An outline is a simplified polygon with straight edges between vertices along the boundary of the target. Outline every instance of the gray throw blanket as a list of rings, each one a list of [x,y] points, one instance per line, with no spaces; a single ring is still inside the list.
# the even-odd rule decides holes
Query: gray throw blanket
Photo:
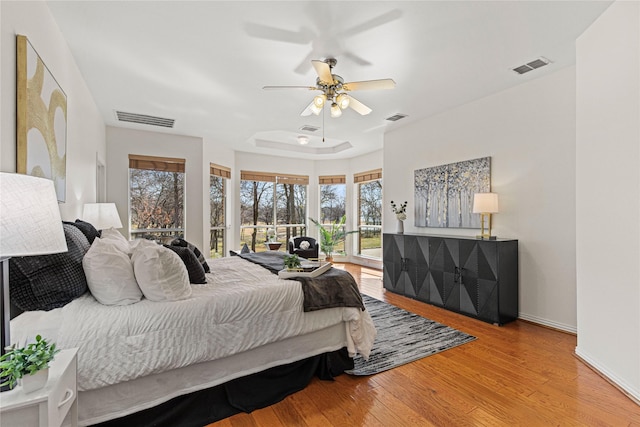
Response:
[[[337,307],[353,307],[365,309],[358,286],[351,274],[346,271],[338,269],[332,267],[322,275],[313,278],[305,277],[296,277],[291,279],[301,282],[304,297],[303,308],[305,312]],[[259,253],[238,254],[242,258],[262,266],[275,274],[284,268],[284,252],[269,251]]]

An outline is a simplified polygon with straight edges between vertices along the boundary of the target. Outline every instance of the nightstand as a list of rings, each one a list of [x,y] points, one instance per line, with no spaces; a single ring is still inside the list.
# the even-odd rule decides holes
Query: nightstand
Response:
[[[66,349],[57,354],[50,365],[49,378],[44,388],[25,394],[20,387],[0,394],[0,423],[4,426],[14,426],[19,427],[23,426],[58,427],[62,425],[66,416],[71,417],[68,421],[74,427],[78,426],[76,373],[77,367],[77,349]]]

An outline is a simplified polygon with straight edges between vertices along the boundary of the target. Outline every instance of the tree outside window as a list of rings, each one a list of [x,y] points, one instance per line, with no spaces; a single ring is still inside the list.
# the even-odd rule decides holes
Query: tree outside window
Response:
[[[226,199],[226,179],[222,177],[214,175],[210,175],[210,187],[209,191],[210,199],[210,258],[217,258],[223,257],[225,253],[225,239],[226,223],[225,219]]]
[[[320,223],[329,228],[333,222],[338,221],[346,214],[346,184],[320,184]],[[343,253],[345,250],[344,241],[334,247],[334,251],[338,253]]]
[[[263,251],[267,249],[264,243],[268,240],[272,240],[282,243],[282,250],[286,250],[286,243],[290,237],[304,234],[306,227],[307,186],[308,178],[302,177],[279,176],[275,174],[242,172],[241,175],[247,177],[254,177],[254,179],[241,179],[240,192],[241,222],[241,245],[245,243],[254,251]],[[269,233],[275,233],[274,237],[270,239]]]
[[[371,181],[358,184],[358,204],[359,222],[358,227],[359,231],[358,236],[358,254],[376,258],[381,258],[381,254],[382,216],[382,183],[381,179]]]
[[[184,163],[167,162],[166,159],[153,160],[154,158],[145,156],[143,160],[130,156],[129,180],[130,210],[130,228],[133,238],[144,238],[162,241],[169,237],[184,237]]]

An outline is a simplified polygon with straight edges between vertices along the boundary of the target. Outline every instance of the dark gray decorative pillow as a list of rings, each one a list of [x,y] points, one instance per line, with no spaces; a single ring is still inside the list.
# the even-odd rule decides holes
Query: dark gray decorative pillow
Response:
[[[251,251],[248,246],[247,243],[244,243],[243,247],[241,249],[240,253],[242,254],[251,253]]]
[[[188,273],[190,283],[195,284],[203,284],[207,283],[204,268],[194,253],[190,248],[186,247],[171,245],[162,245],[177,253],[185,265]]]
[[[11,257],[10,262],[10,271],[9,275],[10,289],[10,300],[16,306],[25,311],[43,310],[47,311],[56,308],[64,306],[87,291],[87,283],[82,264],[82,260],[90,246],[86,237],[78,228],[70,224],[63,224],[65,236],[68,248],[68,252],[56,254],[22,257]]]
[[[71,222],[63,221],[64,224],[69,224],[74,226],[78,228],[83,234],[87,239],[90,246],[92,244],[96,237],[100,237],[100,232],[91,224],[82,220],[76,219],[76,222]]]
[[[204,256],[198,248],[194,245],[181,238],[177,238],[172,241],[170,245],[172,246],[187,247],[192,250],[195,255],[200,263],[201,263],[203,268],[206,273],[210,273],[210,268],[205,260]]]

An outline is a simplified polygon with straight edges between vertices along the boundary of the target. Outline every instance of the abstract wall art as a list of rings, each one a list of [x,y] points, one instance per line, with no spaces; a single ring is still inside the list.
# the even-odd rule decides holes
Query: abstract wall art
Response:
[[[482,158],[415,170],[414,175],[415,201],[415,227],[461,228],[480,228],[479,214],[472,214],[473,202],[473,197],[475,193],[490,191],[490,157]]]
[[[47,178],[53,180],[59,202],[64,202],[66,195],[66,145],[67,123],[67,100],[66,95],[29,41],[25,36],[17,35],[17,162],[16,167],[18,173]]]

